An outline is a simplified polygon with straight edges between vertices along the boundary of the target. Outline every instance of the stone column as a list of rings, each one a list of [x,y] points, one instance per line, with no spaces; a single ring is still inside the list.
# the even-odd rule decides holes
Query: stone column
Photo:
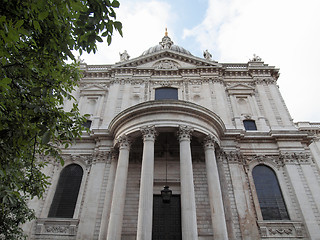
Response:
[[[223,239],[227,240],[228,238],[226,222],[223,203],[219,177],[218,171],[215,154],[214,142],[214,138],[212,135],[208,135],[204,140],[204,146],[205,156],[206,168],[208,187],[209,197],[211,212],[213,230],[215,239]]]
[[[116,174],[115,178],[113,194],[112,201],[110,216],[108,227],[108,231],[107,238],[109,240],[120,240],[121,238],[122,226],[126,192],[127,178],[129,159],[130,142],[127,136],[123,135],[124,136],[119,137],[118,141],[119,145],[119,154]]]
[[[116,170],[117,160],[116,162],[117,156],[117,155],[114,150],[111,153],[111,161],[109,171],[108,181],[107,184],[105,198],[103,208],[102,217],[99,235],[99,240],[105,240],[107,236],[107,232],[110,214],[110,209],[112,200],[112,196],[114,184]]]
[[[178,132],[179,136],[180,148],[180,170],[181,192],[181,205],[182,239],[185,240],[194,240],[198,239],[197,226],[195,199],[194,187],[192,162],[190,141],[192,132],[193,131],[190,127],[186,126],[179,126],[179,130]]]
[[[152,231],[153,197],[154,159],[154,145],[156,134],[154,126],[147,126],[149,127],[142,128],[141,131],[143,135],[144,144],[143,148],[142,165],[141,172],[140,191],[139,202],[138,217],[137,236],[137,240],[151,240],[152,236]]]

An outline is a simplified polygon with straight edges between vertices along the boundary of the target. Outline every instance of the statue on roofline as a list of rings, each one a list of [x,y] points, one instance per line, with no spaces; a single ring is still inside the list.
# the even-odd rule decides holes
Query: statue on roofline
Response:
[[[120,57],[120,61],[123,62],[124,61],[128,61],[130,57],[128,53],[127,54],[127,50],[123,50],[125,51],[123,53],[119,53]]]
[[[207,60],[212,60],[212,55],[208,50],[207,48],[203,53],[204,58]]]

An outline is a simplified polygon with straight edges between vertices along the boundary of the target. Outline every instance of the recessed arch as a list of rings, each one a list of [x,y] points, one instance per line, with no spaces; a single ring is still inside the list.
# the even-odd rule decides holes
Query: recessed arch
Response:
[[[285,203],[280,187],[277,177],[275,173],[272,168],[263,164],[259,164],[254,167],[252,171],[252,175],[259,203],[263,220],[289,220],[289,215]]]
[[[51,218],[73,218],[74,213],[78,196],[83,175],[83,170],[81,166],[77,164],[70,164],[63,169],[60,174],[59,179],[53,199],[49,212],[48,217]]]
[[[225,131],[225,126],[220,117],[208,109],[196,104],[190,102],[179,100],[173,100],[169,101],[150,101],[139,104],[129,108],[118,114],[111,122],[108,129],[115,139],[123,134],[140,134],[139,131],[141,127],[153,125],[158,129],[177,128],[182,125],[190,126],[194,130],[194,134],[206,135],[211,134],[216,137],[218,145]]]

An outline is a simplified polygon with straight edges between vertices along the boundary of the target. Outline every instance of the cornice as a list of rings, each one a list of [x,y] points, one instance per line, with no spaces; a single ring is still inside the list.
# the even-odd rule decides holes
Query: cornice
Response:
[[[278,169],[286,165],[299,165],[312,164],[313,160],[309,154],[305,152],[288,152],[270,155],[266,154],[244,154],[239,151],[228,151],[220,150],[217,151],[218,161],[225,162],[231,164],[235,164],[244,165],[246,172],[247,172],[255,166],[261,164],[265,164],[270,165]]]

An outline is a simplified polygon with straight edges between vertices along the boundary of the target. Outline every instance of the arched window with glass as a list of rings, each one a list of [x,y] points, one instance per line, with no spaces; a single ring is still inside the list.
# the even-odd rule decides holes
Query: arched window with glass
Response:
[[[48,217],[51,218],[73,218],[75,208],[78,196],[83,175],[83,171],[82,167],[76,164],[71,164],[66,167],[61,171],[59,179],[55,193],[49,212]]]
[[[253,168],[252,174],[260,207],[263,219],[264,220],[289,220],[289,216],[287,210],[281,190],[278,181],[277,177],[274,171],[269,167],[265,165],[258,165]]]

